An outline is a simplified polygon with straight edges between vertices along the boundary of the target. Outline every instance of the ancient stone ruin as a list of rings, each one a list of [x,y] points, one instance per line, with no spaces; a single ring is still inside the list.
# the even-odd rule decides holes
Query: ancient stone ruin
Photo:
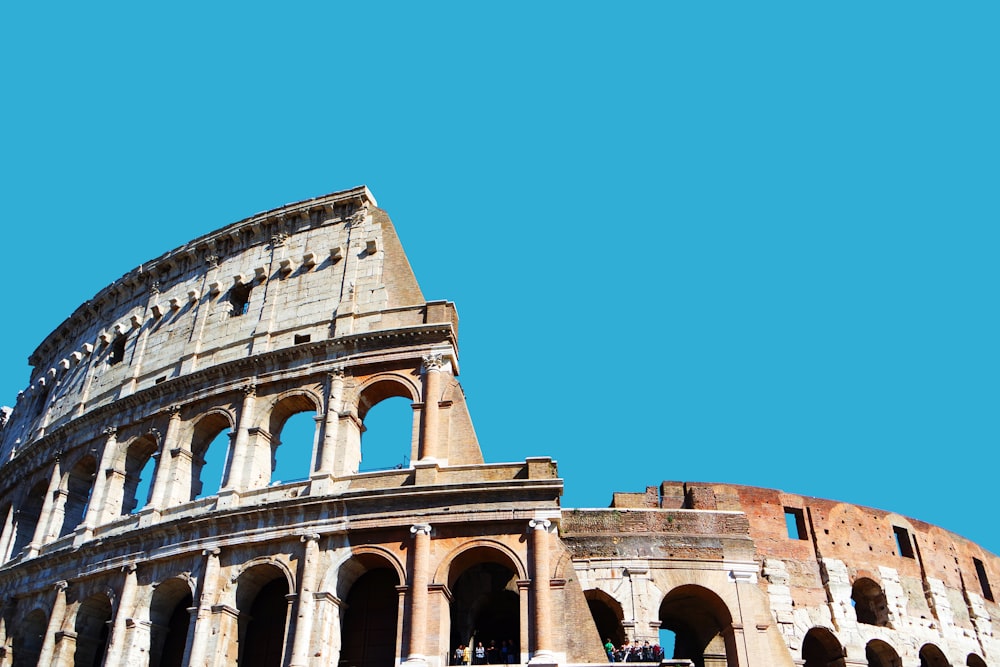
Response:
[[[366,188],[361,187],[270,210],[201,237],[124,275],[77,309],[31,354],[31,378],[13,407],[0,411],[0,666],[305,667],[443,667],[456,662],[456,648],[483,644],[484,662],[535,665],[607,664],[604,644],[639,646],[674,637],[667,664],[707,667],[923,667],[1000,665],[1000,646],[993,640],[1000,616],[991,583],[1000,580],[998,557],[944,529],[885,511],[734,484],[666,482],[637,493],[615,493],[608,509],[561,508],[563,481],[550,457],[501,464],[484,461],[459,382],[457,310],[451,302],[425,301],[386,213]],[[384,470],[364,471],[365,419],[373,406],[399,396],[413,406],[408,463]],[[314,419],[311,453],[296,481],[272,478],[289,450],[281,436],[288,420],[303,412]],[[656,653],[634,651],[635,660],[658,661]]]

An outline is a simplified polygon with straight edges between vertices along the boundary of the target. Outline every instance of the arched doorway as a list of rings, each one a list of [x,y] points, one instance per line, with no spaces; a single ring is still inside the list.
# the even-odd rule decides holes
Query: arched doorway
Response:
[[[12,667],[33,667],[37,664],[43,643],[47,625],[47,619],[45,613],[39,609],[35,609],[20,623],[20,627],[13,637],[13,658]]]
[[[505,641],[520,662],[520,602],[517,569],[508,556],[499,550],[488,547],[475,547],[459,554],[449,568],[449,587],[452,593],[449,656],[461,643],[475,648],[480,642],[488,652],[492,646],[491,658],[500,663],[500,651]]]
[[[284,572],[276,566],[269,564],[253,566],[242,573],[238,579],[236,597],[239,620],[238,667],[281,667],[285,650],[288,613],[288,602],[289,584]]]
[[[229,416],[221,412],[210,412],[199,420],[194,429],[191,442],[192,460],[190,464],[190,488],[184,501],[193,500],[204,497],[217,495],[225,480],[233,425]]]
[[[888,615],[888,603],[882,588],[874,581],[868,578],[860,578],[853,584],[851,600],[854,607],[858,623],[886,627],[890,627]]]
[[[66,496],[64,508],[63,521],[59,531],[60,536],[69,534],[83,521],[89,501],[94,479],[97,472],[97,463],[93,457],[87,456],[78,461],[67,475],[65,483]]]
[[[599,589],[593,589],[585,591],[585,596],[593,619],[602,643],[609,641],[617,648],[624,643],[626,635],[622,623],[624,617],[621,604],[607,593]]]
[[[843,647],[830,630],[823,628],[812,628],[807,633],[802,644],[802,657],[804,661],[804,667],[845,667],[845,660]]]
[[[897,652],[890,645],[883,641],[879,640],[872,640],[866,646],[866,658],[868,663],[868,667],[902,667],[902,663]]]
[[[920,660],[920,667],[950,667],[950,664],[940,648],[932,644],[926,644],[921,647],[919,654]]]
[[[975,654],[968,654],[966,662],[967,667],[987,667],[986,662],[982,658]]]
[[[732,617],[724,602],[713,591],[694,585],[684,585],[674,589],[664,598],[660,608],[661,627],[673,632],[675,637],[673,658],[692,660],[697,667],[731,667],[736,665],[736,648],[733,642]]]
[[[16,521],[15,538],[10,557],[16,557],[23,548],[31,543],[39,521],[44,500],[47,493],[47,485],[45,481],[38,481],[24,497],[16,513]]]
[[[393,667],[396,657],[399,595],[396,588],[400,583],[396,570],[373,556],[370,560],[361,559],[353,564],[368,568],[351,585],[347,598],[347,607],[342,627],[342,644],[339,664],[345,667]]]
[[[293,394],[281,399],[272,410],[268,426],[271,439],[271,474],[268,483],[285,483],[307,479],[314,468],[318,409],[312,398],[303,394]]]
[[[75,623],[76,639],[76,646],[74,656],[74,667],[101,667],[104,659],[107,646],[112,615],[112,606],[108,597],[102,594],[98,594],[90,597],[81,603],[77,611]]]
[[[157,586],[151,600],[150,609],[150,618],[152,625],[150,644],[150,667],[182,667],[190,622],[190,614],[187,609],[193,606],[193,598],[189,584],[182,579],[174,578],[166,581]]]
[[[358,472],[368,472],[409,466],[411,457],[416,457],[414,411],[412,405],[414,400],[409,387],[394,379],[381,379],[365,387],[358,398],[358,415],[362,422],[359,435]]]

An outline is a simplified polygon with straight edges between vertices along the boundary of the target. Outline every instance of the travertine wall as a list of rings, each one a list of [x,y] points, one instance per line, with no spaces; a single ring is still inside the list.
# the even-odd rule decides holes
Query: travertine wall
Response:
[[[14,407],[0,412],[0,667],[30,665],[277,666],[442,667],[461,643],[509,641],[513,662],[545,665],[604,662],[603,637],[655,644],[662,628],[676,633],[678,666],[870,665],[874,667],[1000,664],[994,637],[998,609],[988,584],[1000,570],[996,557],[947,531],[886,512],[751,487],[667,482],[639,493],[616,493],[608,510],[561,509],[562,484],[555,462],[545,456],[514,463],[484,463],[458,377],[457,316],[453,303],[424,300],[388,217],[364,187],[289,205],[230,225],[131,270],[82,306],[30,355],[34,371]],[[411,466],[363,473],[365,418],[372,405],[401,396],[414,408],[411,429],[397,436],[410,452]],[[311,452],[300,480],[272,480],[287,419],[302,412],[315,418]],[[221,480],[207,479],[205,460],[211,453],[226,462]],[[789,538],[785,514],[797,520],[801,534]]]

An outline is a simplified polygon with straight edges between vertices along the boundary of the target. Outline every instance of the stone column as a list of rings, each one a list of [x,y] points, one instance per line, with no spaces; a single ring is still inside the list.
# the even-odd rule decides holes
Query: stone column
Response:
[[[529,664],[555,664],[556,660],[552,650],[551,635],[551,595],[550,590],[549,537],[548,530],[552,522],[543,519],[533,519],[528,523],[532,533],[531,546],[533,559],[532,587],[534,606],[533,628],[534,632],[534,650]]]
[[[444,360],[440,354],[430,354],[423,357],[423,406],[419,457],[419,461],[434,461],[438,459],[439,421],[440,383]]]
[[[105,664],[110,665],[119,665],[125,648],[127,644],[127,621],[134,605],[137,583],[136,564],[127,564],[122,569],[124,580],[117,604],[108,641]]]
[[[155,510],[160,511],[166,508],[166,498],[173,481],[173,451],[180,422],[180,406],[174,404],[168,408],[169,412],[169,419],[166,431],[159,454],[159,458],[155,473],[149,506]]]
[[[248,450],[250,442],[250,430],[253,418],[256,393],[256,385],[251,383],[242,388],[244,397],[241,406],[234,443],[223,485],[223,491],[243,491],[245,484],[245,469],[247,465],[247,457],[251,454]]]
[[[321,438],[321,443],[320,461],[317,473],[325,475],[334,474],[339,418],[339,414],[343,400],[344,368],[335,368],[328,376],[328,385],[326,395],[326,401]]]
[[[53,467],[49,485],[46,494],[31,542],[28,547],[28,553],[29,557],[37,554],[39,549],[45,542],[48,535],[50,522],[52,518],[53,506],[56,500],[61,480],[60,463],[57,457]]]
[[[66,590],[69,584],[65,581],[59,581],[54,585],[55,594],[51,612],[49,618],[45,635],[39,657],[37,665],[52,665],[54,656],[56,636],[61,630],[66,611]]]
[[[319,542],[320,536],[316,534],[306,534],[301,537],[304,547],[299,579],[299,588],[297,598],[297,612],[290,667],[305,667],[309,661],[314,616],[316,603],[314,594],[316,578],[320,556]]]
[[[409,611],[410,627],[409,644],[405,663],[409,665],[426,665],[425,647],[427,634],[428,604],[429,559],[431,526],[427,524],[416,524],[411,527],[410,531],[414,538],[412,569],[410,580],[410,607]]]
[[[10,551],[14,535],[14,507],[12,503],[8,508],[6,513],[3,517],[3,523],[2,532],[0,532],[0,564],[5,563],[10,557]]]
[[[201,667],[205,664],[207,640],[212,631],[211,625],[212,621],[211,606],[216,593],[217,583],[220,568],[219,555],[220,549],[207,549],[202,552],[205,558],[199,583],[199,593],[194,607],[190,608],[191,618],[185,651],[185,660],[183,664],[193,667]]]
[[[103,516],[103,510],[107,493],[107,476],[106,471],[110,468],[117,449],[117,427],[111,426],[104,429],[106,439],[85,518],[85,533],[84,537],[88,539],[94,528],[102,522]]]

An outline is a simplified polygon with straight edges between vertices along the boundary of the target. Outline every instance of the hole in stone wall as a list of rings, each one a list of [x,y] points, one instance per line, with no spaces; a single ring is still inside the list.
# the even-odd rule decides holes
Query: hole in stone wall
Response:
[[[309,477],[312,457],[313,445],[316,430],[315,411],[295,413],[286,420],[279,434],[275,434],[280,444],[276,449],[272,477],[272,484],[303,480]]]
[[[311,338],[311,334],[296,334],[294,337],[294,344],[298,345],[310,342]]]
[[[984,598],[989,601],[994,601],[994,599],[988,579],[984,564],[981,560],[974,558],[973,559],[975,567],[981,586]]]
[[[109,365],[115,365],[124,360],[127,338],[125,335],[118,335],[111,345],[110,352],[107,360]]]
[[[893,532],[898,554],[902,557],[911,558],[915,557],[912,543],[908,531],[904,528],[893,525]]]
[[[790,508],[786,507],[784,510],[787,533],[789,538],[795,540],[807,540],[807,533],[803,510],[800,508]]]
[[[249,309],[249,303],[253,285],[250,283],[241,283],[231,287],[229,299],[231,306],[231,316],[236,317],[241,316],[247,313]]]
[[[362,437],[362,461],[360,472],[409,467],[414,412],[410,401],[402,397],[390,397],[374,405],[364,416],[364,431]]]

